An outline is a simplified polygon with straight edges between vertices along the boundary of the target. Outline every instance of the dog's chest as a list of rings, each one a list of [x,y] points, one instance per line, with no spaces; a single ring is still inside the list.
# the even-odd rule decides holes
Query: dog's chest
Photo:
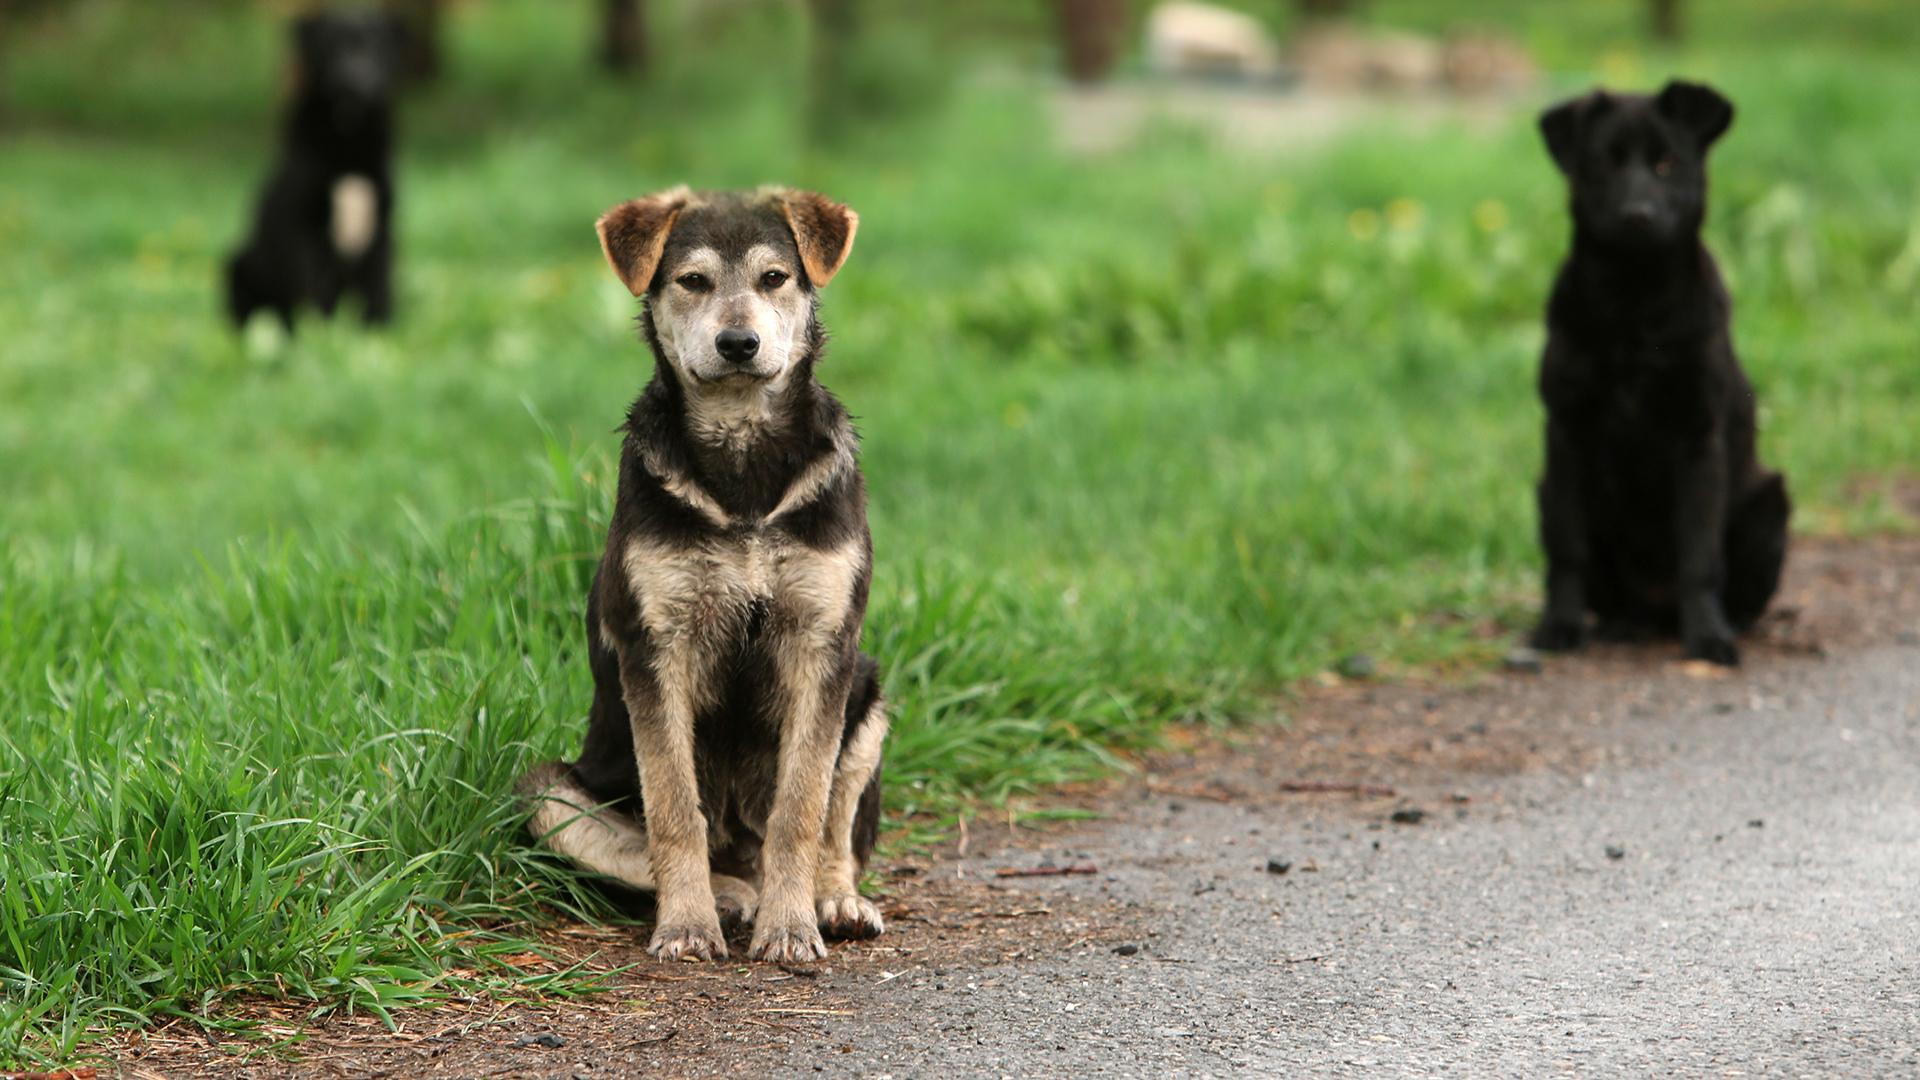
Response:
[[[658,641],[715,646],[749,636],[832,633],[844,621],[864,559],[864,548],[851,544],[833,549],[819,549],[799,543],[778,528],[763,526],[693,543],[661,543],[638,538],[629,543],[624,561],[645,629]]]
[[[1582,411],[1588,414],[1603,439],[1644,446],[1651,439],[1658,443],[1712,426],[1714,381],[1699,342],[1654,340],[1632,336],[1584,349],[1589,358]]]
[[[378,190],[371,178],[358,174],[345,174],[334,180],[329,193],[329,239],[336,254],[343,258],[357,258],[365,254],[374,241],[378,222]]]

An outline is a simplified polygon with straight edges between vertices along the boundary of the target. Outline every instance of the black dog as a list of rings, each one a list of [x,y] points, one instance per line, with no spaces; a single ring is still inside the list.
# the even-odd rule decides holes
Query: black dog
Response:
[[[586,629],[596,692],[581,757],[535,767],[520,784],[532,803],[532,828],[549,846],[587,868],[658,895],[651,952],[664,959],[724,957],[721,914],[753,921],[752,956],[779,962],[809,962],[825,956],[821,932],[864,938],[884,929],[880,911],[857,891],[857,876],[873,846],[880,803],[880,767],[887,720],[874,662],[858,650],[872,567],[865,494],[850,416],[814,376],[824,340],[815,293],[835,275],[851,250],[858,220],[852,210],[816,194],[785,189],[699,194],[680,188],[617,205],[597,223],[604,252],[619,280],[645,301],[640,324],[656,358],[654,377],[630,411],[608,541],[588,599]]]
[[[393,103],[402,30],[393,16],[372,12],[311,14],[294,22],[296,58],[294,99],[285,118],[280,156],[259,203],[253,233],[227,265],[228,312],[238,328],[258,309],[272,310],[291,331],[296,309],[309,304],[330,317],[343,293],[358,293],[367,323],[385,323],[391,319],[391,219],[394,197],[391,161]]]
[[[1785,557],[1790,506],[1783,478],[1757,461],[1755,396],[1731,346],[1729,296],[1699,234],[1706,209],[1706,150],[1732,124],[1733,106],[1708,86],[1675,81],[1653,96],[1592,93],[1549,109],[1539,120],[1547,145],[1572,188],[1573,243],[1548,304],[1548,337],[1539,386],[1548,413],[1546,469],[1538,494],[1547,566],[1547,601],[1533,640],[1538,647],[1566,651],[1586,640],[1588,611],[1599,616],[1602,633],[1680,632],[1689,656],[1727,665],[1739,663],[1734,636],[1757,620],[1775,592]]]

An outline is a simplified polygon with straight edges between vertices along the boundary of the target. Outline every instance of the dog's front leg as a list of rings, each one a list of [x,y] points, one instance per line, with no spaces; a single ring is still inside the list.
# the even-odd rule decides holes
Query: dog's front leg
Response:
[[[761,856],[761,895],[751,949],[754,958],[778,962],[810,962],[825,958],[826,950],[816,919],[815,888],[822,839],[849,686],[851,661],[820,645],[795,642],[778,649],[778,674],[783,710],[775,791]]]
[[[697,674],[685,644],[669,644],[656,655],[656,663],[649,665],[622,656],[622,677],[638,764],[648,845],[656,881],[656,928],[647,949],[661,959],[713,959],[727,956],[710,877],[707,822],[701,809],[694,755]]]
[[[1556,651],[1575,649],[1586,639],[1586,577],[1590,556],[1590,542],[1578,457],[1577,436],[1561,423],[1549,421],[1547,435],[1547,460],[1545,474],[1538,488],[1541,537],[1547,561],[1546,600],[1542,616],[1531,638],[1534,647]]]
[[[1682,636],[1688,656],[1730,666],[1740,663],[1733,632],[1720,599],[1724,576],[1724,528],[1727,506],[1727,478],[1726,457],[1722,440],[1714,433],[1687,448],[1679,469],[1676,512],[1679,604]]]

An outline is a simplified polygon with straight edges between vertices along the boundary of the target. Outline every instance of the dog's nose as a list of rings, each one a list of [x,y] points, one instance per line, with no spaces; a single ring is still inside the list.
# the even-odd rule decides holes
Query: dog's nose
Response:
[[[750,329],[728,328],[720,331],[715,340],[716,349],[723,358],[734,364],[745,364],[755,356],[760,340],[756,332]]]
[[[1654,224],[1656,217],[1656,208],[1651,201],[1633,201],[1622,207],[1621,214],[1624,223],[1637,228],[1647,228]]]

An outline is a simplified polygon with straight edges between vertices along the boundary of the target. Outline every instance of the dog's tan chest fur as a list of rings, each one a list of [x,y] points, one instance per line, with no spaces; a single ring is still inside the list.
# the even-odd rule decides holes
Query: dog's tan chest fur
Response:
[[[330,238],[336,253],[344,258],[358,258],[370,248],[377,230],[378,192],[372,180],[363,175],[349,174],[337,179],[331,189]]]
[[[864,545],[853,542],[836,549],[818,550],[796,543],[776,526],[764,526],[690,545],[664,544],[641,537],[630,541],[624,554],[625,569],[640,610],[642,624],[655,641],[668,648],[680,644],[707,650],[745,633],[755,607],[763,604],[769,616],[768,627],[781,639],[792,637],[823,644],[839,631],[846,618],[855,580],[865,565]]]

